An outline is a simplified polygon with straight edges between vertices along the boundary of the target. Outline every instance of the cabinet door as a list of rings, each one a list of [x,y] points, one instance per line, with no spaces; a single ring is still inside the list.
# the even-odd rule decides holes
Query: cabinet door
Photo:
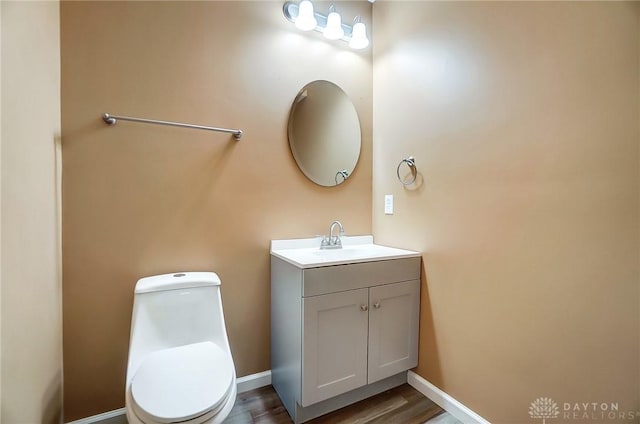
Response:
[[[303,330],[302,393],[301,400],[302,406],[307,406],[367,384],[368,294],[368,289],[349,290],[349,291],[304,298],[303,303]]]
[[[416,366],[418,353],[418,337],[420,280],[404,282],[374,287],[370,288],[369,346],[368,369],[368,383],[372,383]]]

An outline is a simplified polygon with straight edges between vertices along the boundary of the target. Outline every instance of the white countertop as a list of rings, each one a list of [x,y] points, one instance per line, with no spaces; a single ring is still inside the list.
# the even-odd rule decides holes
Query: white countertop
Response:
[[[322,237],[300,239],[276,240],[271,240],[271,254],[299,268],[312,268],[326,266],[402,258],[417,257],[422,256],[419,252],[374,244],[372,235],[366,236],[342,236],[342,249],[319,249]]]

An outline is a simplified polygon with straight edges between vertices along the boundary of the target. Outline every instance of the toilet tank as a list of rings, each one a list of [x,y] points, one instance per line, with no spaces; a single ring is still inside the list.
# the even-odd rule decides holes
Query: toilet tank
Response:
[[[206,341],[212,341],[224,349],[229,350],[224,320],[220,290],[221,281],[214,272],[188,272],[162,275],[143,278],[138,281],[135,288],[133,312],[131,325],[130,352],[130,360],[141,358],[147,353],[162,349]]]

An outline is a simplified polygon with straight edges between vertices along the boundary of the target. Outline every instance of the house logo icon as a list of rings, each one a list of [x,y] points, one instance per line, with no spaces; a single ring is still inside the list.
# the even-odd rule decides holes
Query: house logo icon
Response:
[[[550,398],[544,397],[540,397],[531,403],[529,410],[529,414],[531,418],[536,419],[543,419],[542,423],[546,424],[546,419],[553,419],[557,418],[560,412],[558,406],[555,401]]]

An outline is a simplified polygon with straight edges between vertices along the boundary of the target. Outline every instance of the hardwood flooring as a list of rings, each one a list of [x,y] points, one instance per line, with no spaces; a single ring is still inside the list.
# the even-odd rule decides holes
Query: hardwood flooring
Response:
[[[229,415],[224,422],[224,424],[250,424],[254,423],[267,424],[288,424],[292,423],[285,408],[281,402],[272,386],[268,386],[245,392],[237,395],[235,404]]]
[[[437,405],[410,386],[406,384],[310,421],[309,424],[422,424],[435,417],[445,418],[439,415],[445,412]],[[224,424],[292,424],[291,420],[272,386],[268,386],[239,394],[234,407]]]

